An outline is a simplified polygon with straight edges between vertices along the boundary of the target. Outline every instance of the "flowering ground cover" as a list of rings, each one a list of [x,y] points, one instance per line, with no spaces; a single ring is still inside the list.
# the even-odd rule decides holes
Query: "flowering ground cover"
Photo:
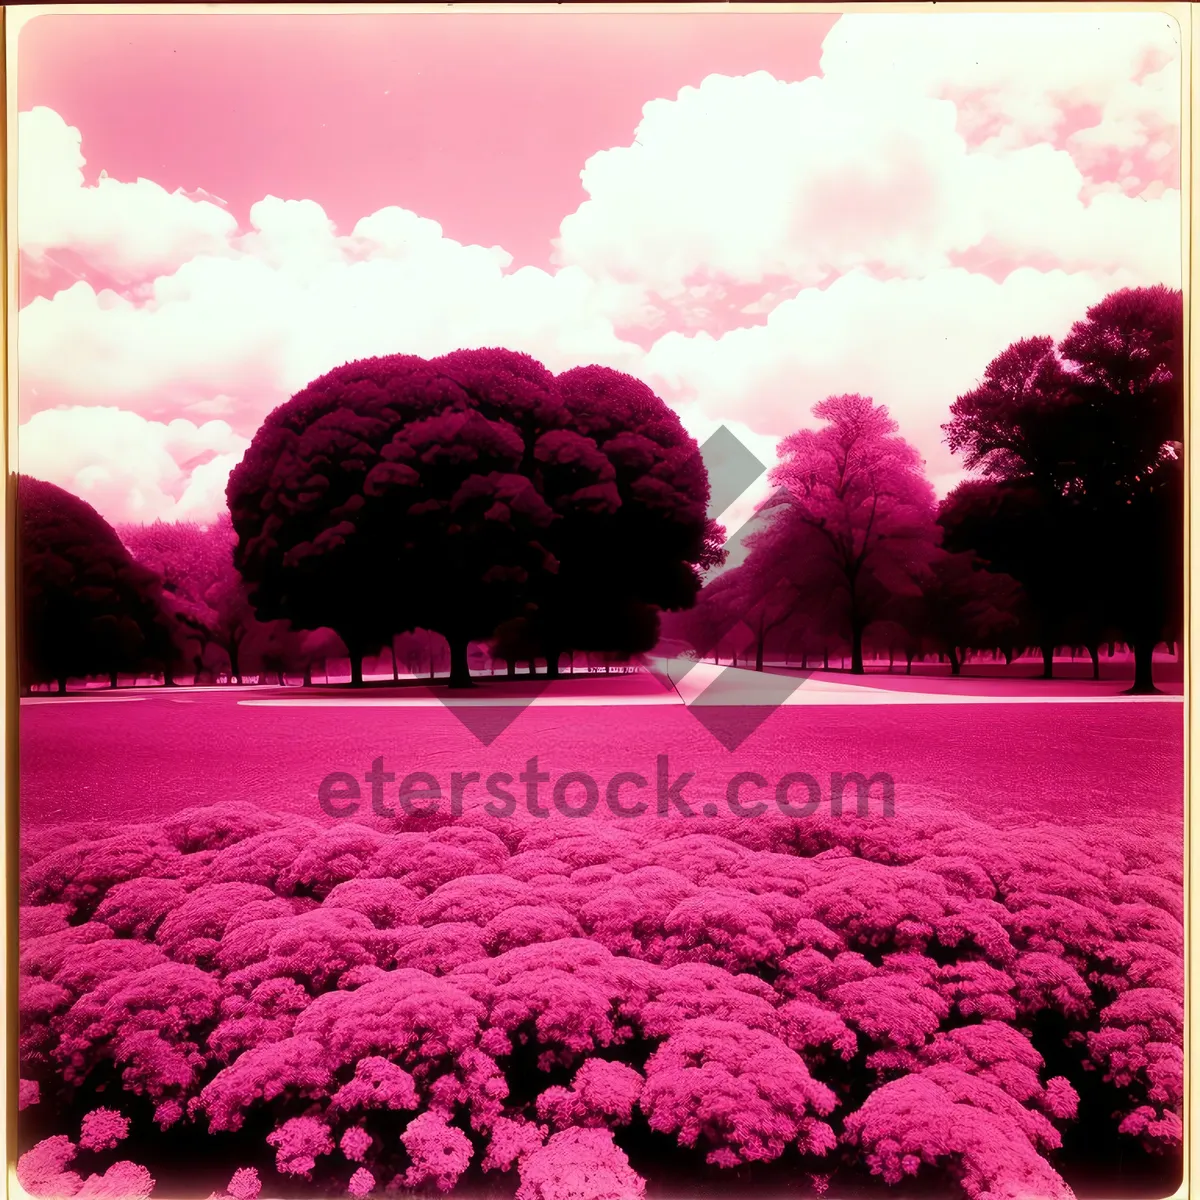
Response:
[[[109,819],[29,823],[21,843],[22,1181],[35,1194],[79,1196],[421,1194],[515,1196],[522,1200],[612,1200],[641,1195],[962,1195],[973,1199],[1170,1194],[1179,1175],[1182,1068],[1182,837],[1177,794],[1119,819],[1081,802],[1056,820],[1052,805],[969,807],[898,788],[896,814],[786,816],[617,819],[602,805],[587,819],[495,817],[470,800],[460,817],[326,819],[316,810],[228,801]],[[1178,707],[1124,705],[1108,730],[1169,748]],[[1108,719],[1092,705],[1037,706],[1090,729]],[[526,751],[550,712],[527,711],[511,735]],[[1068,760],[1051,787],[1055,803],[1087,783]],[[1143,787],[1136,753],[1112,751],[1128,771],[1130,788]],[[356,745],[384,752],[368,719]],[[974,722],[1010,711],[974,708]]]

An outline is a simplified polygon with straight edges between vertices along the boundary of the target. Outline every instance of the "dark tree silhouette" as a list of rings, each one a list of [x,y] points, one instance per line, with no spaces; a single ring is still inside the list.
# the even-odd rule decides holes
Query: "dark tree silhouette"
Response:
[[[1052,678],[1054,649],[1069,636],[1078,602],[1080,560],[1077,515],[1071,503],[1053,492],[1038,488],[1031,480],[973,480],[962,483],[948,494],[939,507],[938,520],[944,531],[944,547],[952,553],[974,553],[990,570],[1018,580],[1028,601],[1027,639],[1042,650],[1044,678]]]
[[[1089,309],[1085,320],[1077,322],[1059,347],[1074,373],[1076,390],[1082,399],[1089,432],[1081,471],[1089,516],[1087,542],[1115,621],[1135,650],[1134,692],[1155,692],[1152,673],[1153,650],[1160,641],[1175,639],[1182,625],[1184,481],[1183,477],[1184,379],[1182,293],[1163,286],[1119,290]]]
[[[1077,480],[1080,450],[1080,399],[1050,337],[1036,337],[1015,342],[988,364],[981,385],[956,399],[951,407],[951,420],[943,427],[950,450],[963,454],[966,466],[992,479],[1027,479],[1043,490],[1062,494]]]
[[[994,647],[1008,641],[1019,625],[1020,586],[1010,576],[981,569],[971,553],[940,553],[933,558],[928,575],[922,581],[921,593],[911,611],[915,620],[908,621],[922,634],[923,645],[947,656],[954,676],[960,675],[966,650]]]
[[[451,645],[451,685],[469,685],[468,641],[489,636],[499,620],[511,615],[529,578],[557,566],[542,540],[554,515],[532,480],[538,438],[565,425],[566,414],[548,371],[526,355],[500,350],[462,351],[428,362],[408,355],[369,359],[342,366],[317,380],[267,417],[226,490],[238,539],[235,555],[260,619],[286,618],[299,628],[331,627],[342,637],[351,658],[353,683],[362,683],[362,656],[390,643],[393,634],[421,627],[442,633]]]
[[[540,488],[557,515],[547,540],[560,566],[554,574],[541,577],[530,627],[553,675],[565,650],[635,653],[652,649],[659,637],[659,611],[690,608],[700,589],[702,572],[720,560],[723,531],[707,518],[710,484],[696,441],[686,433],[676,413],[644,383],[612,369],[587,365],[561,374],[556,381],[569,416],[570,428],[542,438],[536,452]]]
[[[1134,646],[1136,692],[1153,691],[1152,656],[1156,643],[1175,634],[1182,623],[1183,420],[1182,295],[1160,286],[1117,291],[1089,309],[1056,350],[1050,338],[1032,338],[1015,343],[989,364],[981,386],[955,400],[945,432],[951,449],[964,454],[967,467],[981,469],[987,481],[960,486],[942,505],[943,521],[952,548],[975,550],[995,568],[1013,575],[1024,585],[1035,614],[1048,676],[1055,642],[1081,633],[1097,663],[1100,638],[1115,628]]]
[[[56,681],[60,692],[65,692],[68,677],[107,674],[115,688],[118,673],[164,669],[169,674],[174,649],[171,626],[161,604],[161,582],[155,574],[135,562],[111,525],[83,500],[54,485],[24,475],[18,478],[20,633],[23,688],[33,683]]]
[[[238,540],[235,556],[260,619],[285,618],[301,629],[324,625],[336,630],[351,654],[354,683],[361,683],[361,658],[399,633],[421,628],[441,633],[451,646],[451,687],[471,684],[466,648],[512,620],[524,623],[522,639],[537,644],[553,672],[564,649],[638,650],[654,645],[658,608],[691,604],[718,539],[706,517],[707,477],[696,446],[670,410],[648,388],[616,372],[588,367],[556,379],[528,355],[494,349],[457,352],[432,361],[400,356],[350,363],[317,380],[269,416],[231,477],[227,495]]]

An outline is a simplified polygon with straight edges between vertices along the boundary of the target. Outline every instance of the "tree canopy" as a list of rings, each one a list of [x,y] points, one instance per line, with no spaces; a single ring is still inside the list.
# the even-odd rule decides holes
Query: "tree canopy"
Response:
[[[168,668],[173,652],[171,628],[161,605],[161,586],[158,576],[135,562],[111,525],[87,502],[50,483],[27,476],[18,477],[20,628],[23,685],[54,681],[65,692],[68,678],[104,674],[115,680],[118,673]]]
[[[1135,655],[1135,691],[1153,690],[1152,655],[1158,641],[1177,638],[1182,623],[1183,457],[1182,293],[1159,286],[1121,289],[1093,305],[1056,348],[1051,338],[1029,338],[1011,345],[988,366],[980,386],[956,399],[945,427],[948,444],[984,477],[961,485],[943,502],[941,519],[953,548],[971,550],[1020,581],[1029,595],[1049,675],[1055,641],[1081,635],[1092,646],[1114,631],[1132,644]]]
[[[229,482],[227,495],[238,540],[234,555],[260,619],[288,618],[297,628],[333,627],[351,651],[355,682],[360,681],[362,655],[417,627],[440,632],[451,645],[451,683],[468,684],[467,645],[514,619],[528,622],[546,653],[575,648],[641,647],[648,608],[687,605],[698,589],[698,572],[712,553],[707,481],[697,447],[671,412],[649,389],[618,373],[588,368],[556,378],[532,357],[503,349],[460,351],[429,361],[406,355],[360,360],[325,374],[268,416]],[[570,610],[586,595],[609,625],[578,618]]]
[[[853,672],[863,671],[862,644],[865,628],[883,616],[894,597],[914,593],[937,544],[933,490],[924,475],[923,464],[915,448],[898,435],[898,428],[886,408],[861,395],[832,396],[813,407],[813,415],[824,423],[816,430],[802,430],[783,440],[779,449],[780,461],[770,476],[779,489],[766,507],[773,521],[755,540],[774,558],[790,560],[776,575],[830,600],[850,642]]]

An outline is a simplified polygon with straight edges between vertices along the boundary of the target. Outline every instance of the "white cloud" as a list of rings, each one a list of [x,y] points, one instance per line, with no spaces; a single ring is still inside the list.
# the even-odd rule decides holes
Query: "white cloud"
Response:
[[[1023,263],[1074,270],[1132,271],[1143,282],[1177,282],[1179,274],[1179,194],[1170,169],[1179,105],[1178,29],[1172,20],[1152,14],[1048,14],[848,15],[839,20],[825,41],[822,76],[788,84],[762,72],[739,78],[714,77],[646,105],[631,144],[593,154],[580,175],[589,199],[563,221],[557,254],[595,276],[641,287],[666,318],[686,325],[737,286],[761,280],[763,291],[776,291],[779,278],[808,286],[864,266],[880,277],[921,277],[967,258],[997,276]]]
[[[225,421],[214,420],[198,425],[181,418],[166,423],[147,420],[137,414],[112,407],[77,407],[41,411],[20,427],[18,437],[18,468],[21,472],[56,484],[90,502],[110,523],[182,519],[209,520],[226,507],[224,490],[230,472],[244,453],[249,441],[233,432]]]
[[[967,150],[954,128],[955,108],[946,102],[896,94],[883,109],[873,94],[816,78],[788,84],[761,72],[743,77],[708,76],[698,88],[683,88],[676,99],[648,103],[631,145],[599,152],[587,161],[581,177],[590,199],[563,221],[559,246],[562,260],[676,298],[692,283],[721,278],[743,283],[778,274],[805,284],[868,262],[909,274],[943,265],[947,249],[967,247],[977,234],[955,166]]]
[[[812,423],[811,406],[830,394],[859,391],[888,406],[903,432],[924,453],[931,476],[950,477],[959,467],[942,442],[941,426],[955,397],[975,385],[990,359],[1017,338],[1043,334],[1060,338],[1090,305],[1126,281],[1116,277],[1018,269],[1001,283],[961,269],[948,269],[918,280],[879,280],[862,271],[850,273],[823,290],[807,289],[776,307],[764,325],[730,331],[722,335],[668,333],[653,346],[640,373],[676,405],[690,405],[710,421],[737,419],[759,434],[777,437]]]
[[[1159,13],[866,15],[841,17],[824,43],[823,76],[788,84],[765,74],[717,77],[647,105],[630,144],[593,154],[581,174],[590,199],[562,221],[559,270],[516,269],[502,247],[465,246],[445,237],[437,222],[393,206],[369,215],[341,236],[315,201],[263,198],[240,233],[224,209],[144,181],[83,187],[79,134],[46,108],[21,115],[21,250],[35,258],[69,250],[101,274],[31,303],[20,312],[21,455],[41,462],[45,476],[100,497],[124,518],[211,506],[244,442],[269,410],[326,369],[365,355],[406,352],[430,356],[463,346],[505,345],[531,352],[555,370],[595,361],[637,373],[669,399],[700,441],[723,421],[769,463],[778,438],[810,420],[811,405],[832,392],[861,391],[888,405],[944,492],[962,472],[941,441],[949,404],[1009,341],[1033,334],[1061,335],[1096,300],[1117,286],[1180,281],[1179,192],[1172,187],[1179,107],[1178,27]],[[164,431],[179,426],[218,441],[198,465],[168,447]],[[82,405],[110,414],[91,432]]]
[[[150,180],[123,183],[102,174],[96,186],[85,186],[80,132],[47,107],[38,107],[18,115],[18,234],[20,248],[35,264],[57,251],[70,250],[120,283],[132,282],[168,271],[200,253],[221,252],[236,229],[235,219],[217,204],[193,200],[179,192],[170,193]]]
[[[1079,127],[1093,128],[1135,121],[1148,128],[1178,123],[1180,102],[1180,30],[1172,16],[1156,12],[954,13],[921,14],[869,13],[842,16],[823,42],[821,66],[824,75],[886,95],[897,91],[952,100],[958,108],[959,128],[972,140],[990,140],[994,146],[1019,147],[1050,141]]]
[[[251,208],[252,231],[237,240],[229,255],[198,255],[170,274],[158,277],[145,295],[132,298],[81,281],[49,298],[37,298],[21,311],[21,414],[59,405],[115,403],[149,417],[225,415],[238,428],[250,433],[266,412],[320,374],[346,361],[369,355],[404,352],[432,356],[463,346],[504,345],[530,352],[558,370],[586,361],[631,365],[639,352],[614,334],[605,291],[576,268],[550,274],[529,267],[507,274],[504,251],[460,244],[443,237],[438,225],[400,209],[385,209],[360,222],[349,237],[338,237],[318,204],[267,198]]]

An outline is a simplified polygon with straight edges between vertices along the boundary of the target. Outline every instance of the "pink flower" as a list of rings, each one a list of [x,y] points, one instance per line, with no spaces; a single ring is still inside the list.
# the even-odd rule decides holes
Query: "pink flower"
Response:
[[[614,1143],[612,1133],[606,1130],[572,1128],[553,1135],[545,1146],[532,1152],[520,1164],[520,1181],[515,1200],[637,1200],[645,1194],[645,1181],[631,1169],[627,1156]]]
[[[367,1056],[356,1062],[354,1078],[340,1088],[332,1097],[331,1107],[336,1110],[348,1111],[356,1108],[401,1110],[414,1109],[419,1105],[414,1078],[407,1072],[384,1057]]]
[[[416,1187],[428,1180],[433,1182],[441,1192],[450,1191],[469,1164],[472,1153],[471,1143],[462,1131],[448,1124],[443,1117],[429,1111],[413,1119],[400,1137],[412,1161],[404,1177],[406,1187]]]
[[[359,1126],[350,1126],[344,1132],[339,1143],[341,1149],[349,1160],[360,1162],[364,1159],[372,1144],[372,1137],[366,1130]]]
[[[709,1145],[708,1161],[727,1167],[740,1162],[776,1159],[790,1143],[798,1142],[804,1151],[821,1154],[832,1148],[834,1140],[828,1126],[812,1117],[828,1115],[837,1104],[832,1090],[812,1078],[802,1058],[772,1035],[724,1021],[704,1018],[688,1022],[662,1044],[646,1063],[646,1081],[640,1102],[653,1130],[676,1135],[681,1145],[692,1146],[702,1141]]]
[[[257,1170],[253,1168],[239,1168],[234,1173],[227,1187],[228,1194],[235,1200],[257,1200],[262,1186]]]
[[[376,1182],[374,1175],[365,1168],[359,1168],[352,1175],[348,1184],[348,1193],[353,1196],[359,1197],[368,1195],[374,1189]]]
[[[315,1166],[316,1157],[331,1153],[334,1147],[331,1131],[327,1125],[313,1117],[296,1117],[287,1121],[267,1137],[267,1143],[277,1148],[277,1168],[281,1173],[303,1175],[309,1178]]]
[[[79,1144],[82,1148],[95,1151],[112,1149],[129,1134],[129,1120],[117,1111],[106,1108],[98,1108],[86,1114],[83,1118]]]
[[[542,1146],[547,1132],[547,1128],[519,1118],[498,1117],[491,1125],[488,1149],[482,1164],[483,1171],[497,1170],[508,1171],[515,1162],[522,1161],[526,1156]]]
[[[931,810],[919,819],[713,820],[700,835],[689,822],[504,822],[474,814],[430,832],[400,820],[329,830],[230,804],[124,830],[110,824],[31,832],[21,847],[34,881],[20,916],[21,1107],[38,1102],[48,1122],[76,1084],[115,1074],[106,1107],[86,1114],[78,1141],[85,1149],[112,1149],[128,1127],[119,1091],[147,1096],[160,1129],[204,1115],[212,1132],[241,1129],[248,1115],[271,1109],[279,1168],[329,1188],[351,1161],[364,1196],[403,1144],[410,1162],[390,1186],[455,1188],[481,1143],[483,1171],[520,1169],[520,1200],[628,1199],[644,1187],[621,1150],[635,1113],[717,1167],[834,1150],[835,1092],[852,1072],[867,1101],[847,1117],[838,1156],[839,1181],[870,1170],[887,1183],[933,1171],[955,1173],[967,1195],[1068,1198],[1048,1160],[1080,1108],[1075,1064],[1051,1079],[1031,1035],[1048,1010],[1112,1098],[1113,1124],[1079,1130],[1174,1154],[1183,1138],[1181,875],[1163,840],[1130,830],[1028,826],[1004,835],[963,815]],[[150,1174],[130,1162],[84,1180],[67,1168],[78,1148],[61,1134],[22,1154],[17,1171],[26,1190],[46,1196],[144,1194]],[[568,471],[578,448],[563,438],[546,445],[548,469]],[[258,1175],[243,1167],[227,1189],[232,1200],[257,1200]],[[620,454],[655,453],[630,441]]]
[[[145,1167],[128,1161],[120,1161],[112,1165],[101,1175],[94,1174],[88,1177],[75,1195],[86,1200],[140,1200],[149,1196],[155,1185],[155,1179]]]
[[[271,1102],[285,1094],[306,1098],[327,1094],[332,1072],[326,1060],[324,1047],[314,1039],[294,1036],[277,1043],[269,1043],[248,1051],[219,1073],[205,1086],[194,1104],[208,1115],[210,1130],[235,1130],[241,1127],[248,1109],[257,1102]]]
[[[993,1181],[1002,1180],[1008,1195],[1038,1196],[1047,1200],[1072,1200],[1071,1190],[1036,1151],[1021,1123],[1012,1118],[1021,1106],[998,1106],[993,1095],[989,1104],[961,1103],[925,1073],[897,1079],[874,1091],[860,1109],[846,1118],[846,1141],[863,1148],[868,1166],[888,1184],[896,1185],[906,1176],[916,1175],[922,1165],[946,1167],[958,1177],[967,1196],[992,1192]]]
[[[589,1127],[609,1127],[628,1124],[643,1087],[642,1075],[624,1064],[589,1058],[576,1073],[571,1088],[553,1087],[542,1093],[537,1102],[538,1115],[559,1128],[570,1126]]]
[[[73,1160],[77,1152],[77,1146],[65,1135],[56,1135],[41,1141],[19,1158],[16,1170],[18,1179],[22,1187],[34,1196],[45,1197],[74,1196],[82,1185],[82,1178],[76,1173],[65,1170],[67,1164]]]

